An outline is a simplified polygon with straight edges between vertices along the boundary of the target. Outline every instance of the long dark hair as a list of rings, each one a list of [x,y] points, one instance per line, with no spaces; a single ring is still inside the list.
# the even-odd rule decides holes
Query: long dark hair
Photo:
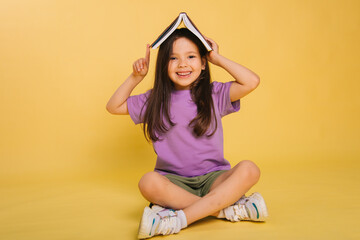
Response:
[[[205,61],[205,69],[201,71],[201,73],[196,81],[194,81],[190,88],[191,96],[197,107],[197,116],[188,125],[193,128],[193,133],[198,137],[203,136],[210,127],[213,119],[214,119],[214,124],[213,131],[205,136],[212,136],[215,132],[217,128],[217,121],[215,115],[214,105],[212,97],[212,89],[209,65],[206,58],[207,50],[200,40],[186,28],[182,28],[174,31],[168,39],[161,44],[158,53],[156,65],[154,86],[146,102],[147,107],[144,116],[144,120],[143,129],[146,139],[154,142],[160,140],[161,136],[177,123],[171,122],[170,109],[171,92],[176,88],[168,75],[168,66],[173,47],[174,41],[182,37],[184,37],[195,43],[198,48],[202,61]]]

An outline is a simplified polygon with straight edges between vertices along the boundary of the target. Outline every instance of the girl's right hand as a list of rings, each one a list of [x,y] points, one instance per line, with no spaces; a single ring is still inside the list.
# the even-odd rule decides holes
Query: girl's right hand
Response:
[[[137,60],[133,63],[133,74],[136,78],[138,76],[144,78],[146,75],[148,71],[150,58],[150,46],[151,45],[147,44],[145,58],[141,58]]]

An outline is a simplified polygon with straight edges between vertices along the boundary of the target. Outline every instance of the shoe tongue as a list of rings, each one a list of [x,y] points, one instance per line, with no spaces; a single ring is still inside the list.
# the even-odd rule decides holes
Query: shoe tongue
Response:
[[[175,211],[176,210],[169,209],[165,209],[157,213],[160,217],[160,218],[169,217],[175,216],[177,215]]]
[[[239,204],[244,205],[245,205],[245,204],[247,200],[248,199],[244,196],[242,196],[238,201]]]

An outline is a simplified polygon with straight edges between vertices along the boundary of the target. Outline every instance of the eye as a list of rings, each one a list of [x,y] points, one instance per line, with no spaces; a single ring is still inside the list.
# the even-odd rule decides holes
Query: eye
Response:
[[[176,60],[176,57],[170,57],[170,60]]]
[[[190,55],[189,58],[195,58],[197,56],[193,55]]]

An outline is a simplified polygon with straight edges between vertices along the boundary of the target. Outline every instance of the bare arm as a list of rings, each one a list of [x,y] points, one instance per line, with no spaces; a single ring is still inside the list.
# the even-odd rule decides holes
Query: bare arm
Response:
[[[130,75],[121,85],[115,92],[112,96],[108,102],[106,106],[107,111],[112,114],[123,115],[129,114],[127,107],[127,100],[130,95],[135,87],[143,80],[146,75],[148,71],[150,56],[150,49],[149,45],[147,45],[145,58],[141,58],[134,62],[133,67],[133,71]]]
[[[237,100],[245,96],[254,90],[258,85],[260,81],[260,77],[250,70],[243,66],[219,54],[218,45],[211,39],[207,38],[206,40],[212,44],[213,51],[209,52],[208,59],[210,62],[225,69],[229,74],[233,76],[235,80],[232,84],[230,88],[230,98],[232,102]]]

